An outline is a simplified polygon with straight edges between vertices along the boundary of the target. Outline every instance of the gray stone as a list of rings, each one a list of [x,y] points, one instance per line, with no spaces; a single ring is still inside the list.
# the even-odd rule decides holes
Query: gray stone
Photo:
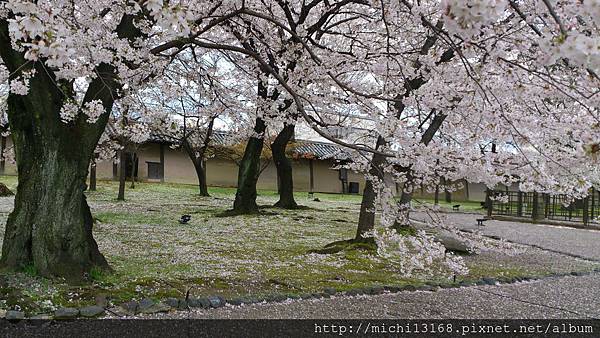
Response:
[[[100,294],[95,297],[96,305],[106,308],[108,305],[108,301],[107,296],[103,294]]]
[[[225,304],[225,302],[223,298],[219,296],[212,296],[208,297],[208,299],[209,302],[211,307],[214,308],[219,308],[224,306]]]
[[[437,242],[441,243],[447,250],[465,254],[471,254],[469,247],[464,241],[451,232],[446,230],[434,229],[426,225],[419,222],[414,222],[413,225],[415,228],[424,230],[435,238]]]
[[[323,292],[330,295],[335,295],[337,291],[335,290],[337,289],[330,287],[326,287],[328,288],[324,288]]]
[[[456,287],[456,284],[446,283],[441,283],[440,286],[440,288],[447,289]]]
[[[396,293],[402,290],[403,289],[399,286],[389,285],[388,286],[384,286],[384,289],[392,293]]]
[[[115,306],[113,307],[107,308],[107,310],[106,311],[110,313],[119,317],[130,315],[127,311],[120,306]]]
[[[104,314],[104,308],[96,305],[92,305],[94,306],[89,306],[81,308],[79,311],[82,317],[96,317],[101,315]]]
[[[5,318],[5,319],[10,320],[21,320],[25,318],[25,314],[23,312],[19,311],[9,310],[10,311],[6,311]]]
[[[406,285],[402,287],[402,290],[405,291],[416,291],[416,287],[413,285]]]
[[[243,298],[243,302],[246,304],[253,304],[260,303],[260,301],[257,297],[249,296]]]
[[[206,298],[190,298],[187,303],[188,303],[189,306],[193,308],[202,308],[207,309],[205,308],[210,308],[210,303],[208,299]]]
[[[380,286],[374,286],[369,288],[367,293],[371,295],[376,295],[384,293],[384,288]]]
[[[155,304],[155,303],[152,299],[146,298],[145,298],[141,300],[138,305],[138,309],[141,313],[144,310],[149,308]]]
[[[188,302],[184,299],[179,299],[178,305],[177,309],[182,310],[189,310]]]
[[[55,319],[72,319],[76,318],[79,314],[79,310],[75,308],[60,308],[55,311],[54,316]]]
[[[29,319],[34,320],[48,320],[52,318],[53,317],[49,314],[40,314],[29,317]]]
[[[227,302],[228,303],[232,305],[237,306],[241,305],[243,302],[243,300],[239,298],[235,298],[231,299],[228,299]]]
[[[128,314],[133,315],[137,313],[139,307],[139,303],[136,301],[131,300],[120,305],[121,308]]]
[[[485,277],[481,279],[485,284],[490,285],[495,285],[497,282],[497,280],[493,278]]]
[[[154,303],[148,307],[140,308],[140,313],[147,314],[151,314],[163,312],[168,312],[171,310],[171,306],[168,305],[163,303]]]
[[[178,308],[179,306],[179,300],[176,298],[171,297],[169,298],[168,298],[163,302],[173,308]]]
[[[417,290],[422,291],[427,291],[431,292],[436,291],[436,287],[435,287],[431,285],[422,285],[417,288]]]

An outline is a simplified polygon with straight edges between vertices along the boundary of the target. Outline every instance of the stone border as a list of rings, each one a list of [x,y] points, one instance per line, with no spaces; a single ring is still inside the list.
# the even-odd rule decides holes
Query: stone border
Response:
[[[375,286],[339,291],[331,287],[323,289],[322,292],[294,295],[279,293],[261,297],[245,296],[237,298],[226,299],[217,295],[199,298],[180,299],[176,298],[169,298],[156,302],[148,298],[138,301],[132,300],[117,306],[107,307],[95,305],[78,308],[59,308],[52,314],[43,314],[25,318],[25,312],[10,310],[3,313],[0,309],[0,317],[4,317],[10,321],[17,321],[27,319],[61,320],[102,317],[108,313],[121,318],[143,314],[153,314],[174,311],[188,311],[194,309],[214,309],[223,307],[227,304],[237,306],[264,303],[278,303],[290,300],[322,299],[337,296],[379,295],[387,293],[412,292],[420,291],[433,292],[444,289],[490,285],[512,284],[520,282],[539,281],[570,276],[582,276],[600,273],[600,266],[590,271],[576,271],[564,273],[555,273],[545,276],[536,276],[504,277],[496,278],[486,277],[476,280],[468,280],[457,282],[426,282],[422,284],[393,285]]]

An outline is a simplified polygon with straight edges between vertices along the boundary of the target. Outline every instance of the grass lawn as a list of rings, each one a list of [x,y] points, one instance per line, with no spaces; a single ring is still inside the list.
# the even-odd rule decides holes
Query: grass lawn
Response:
[[[47,312],[59,306],[76,306],[94,303],[95,295],[106,294],[115,305],[128,299],[182,297],[189,291],[194,296],[218,294],[228,297],[258,297],[275,293],[297,294],[320,292],[327,286],[342,290],[364,287],[424,282],[428,280],[442,281],[443,276],[414,276],[410,279],[400,274],[396,265],[368,251],[343,251],[335,254],[323,255],[306,253],[334,241],[353,238],[360,205],[360,195],[314,194],[320,201],[308,200],[306,192],[296,194],[297,202],[307,208],[288,211],[265,206],[262,214],[224,217],[218,215],[231,207],[235,190],[226,188],[209,188],[211,197],[199,197],[195,186],[169,184],[137,183],[135,189],[126,189],[126,202],[116,202],[118,186],[116,182],[100,181],[96,192],[87,193],[96,223],[93,236],[115,272],[92,271],[89,284],[70,286],[58,280],[50,280],[36,276],[34,269],[30,268],[21,273],[4,273],[0,282],[0,308],[8,308],[17,303],[31,313]],[[511,256],[483,253],[466,257],[471,273],[458,279],[523,275],[545,275],[558,269],[551,260],[530,259],[530,264],[517,263]],[[4,227],[13,198],[0,198],[0,240],[4,234]],[[278,199],[274,191],[259,191],[259,205],[270,206]],[[17,187],[16,177],[0,176],[0,180],[13,190]],[[179,224],[178,220],[184,213],[193,216],[188,224]],[[534,259],[538,253],[533,250],[522,254]],[[590,269],[592,265],[582,262],[581,269]]]

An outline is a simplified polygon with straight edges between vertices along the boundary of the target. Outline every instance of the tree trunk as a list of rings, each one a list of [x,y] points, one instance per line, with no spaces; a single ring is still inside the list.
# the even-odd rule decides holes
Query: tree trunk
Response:
[[[234,212],[239,213],[253,213],[258,211],[258,206],[256,203],[257,192],[256,187],[260,172],[260,159],[265,139],[252,136],[248,141],[239,167],[238,180],[238,185],[233,208]],[[260,118],[256,118],[254,130],[255,134],[263,135],[266,128],[264,121]]]
[[[90,181],[89,190],[92,191],[96,191],[97,184],[96,171],[96,159],[94,158],[90,167]]]
[[[204,196],[206,197],[210,196],[208,191],[206,175],[206,162],[200,157],[201,158],[197,158],[193,159],[193,162],[197,176],[198,182],[199,192],[200,196]]]
[[[293,190],[293,185],[292,164],[285,154],[286,147],[294,134],[295,125],[291,124],[286,124],[277,136],[271,146],[273,159],[277,170],[279,201],[275,203],[275,206],[286,209],[293,209],[297,208],[297,204],[294,199]]]
[[[193,164],[196,172],[198,182],[199,192],[200,196],[204,196],[206,197],[210,196],[208,192],[207,182],[206,175],[206,162],[204,159],[206,148],[208,145],[207,141],[205,146],[197,151],[194,149],[187,139],[184,139],[182,143],[182,147],[186,152]]]
[[[126,173],[126,153],[124,149],[122,149],[119,153],[120,160],[119,161],[119,187],[117,200],[122,201],[126,200],[125,199],[125,195]]]
[[[89,165],[99,140],[105,129],[115,98],[119,97],[119,85],[114,67],[103,63],[94,68],[95,74],[101,74],[90,82],[83,98],[83,104],[96,100],[101,100],[104,111],[94,123],[87,123],[87,116],[80,114],[72,121],[65,123],[61,120],[60,112],[64,102],[75,98],[73,83],[65,80],[57,79],[52,70],[44,66],[43,61],[33,63],[24,59],[24,52],[13,49],[7,20],[0,20],[0,56],[10,75],[9,81],[34,68],[36,72],[31,78],[27,95],[8,94],[8,116],[17,164],[18,184],[13,210],[9,216],[6,224],[0,264],[3,268],[16,269],[31,265],[40,275],[63,277],[69,281],[81,280],[93,268],[110,269],[107,262],[100,252],[92,234],[93,219],[84,194]],[[134,16],[124,14],[115,31],[120,38],[132,39],[141,34],[134,24]]]
[[[364,238],[367,234],[374,229],[375,217],[375,200],[377,197],[377,193],[374,188],[373,182],[370,179],[366,180],[362,198],[358,224],[357,230],[355,238],[358,239]],[[383,179],[382,165],[385,161],[385,156],[375,153],[373,155],[369,171],[369,175],[378,179],[381,180]],[[379,149],[386,141],[379,135],[376,145],[376,149]]]
[[[100,252],[92,234],[93,219],[84,194],[89,165],[99,138],[108,118],[108,113],[94,125],[88,124],[83,116],[71,124],[62,123],[60,113],[63,94],[58,91],[54,78],[49,78],[44,68],[36,64],[37,74],[31,79],[29,94],[25,96],[8,94],[8,111],[17,164],[18,184],[13,210],[7,220],[0,264],[5,268],[18,269],[32,265],[38,273],[44,276],[61,276],[70,281],[81,280],[93,267],[108,268],[107,262]]]
[[[4,136],[0,136],[0,175],[3,175],[5,172],[5,158],[6,140],[7,138]]]

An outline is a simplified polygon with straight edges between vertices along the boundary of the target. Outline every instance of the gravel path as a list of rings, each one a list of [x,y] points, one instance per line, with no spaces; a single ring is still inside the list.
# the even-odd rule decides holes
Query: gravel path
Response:
[[[183,311],[157,315],[152,318],[210,318],[253,319],[262,318],[285,319],[355,319],[365,318],[442,319],[446,318],[483,319],[522,318],[532,319],[555,318],[600,318],[600,273],[585,276],[553,278],[530,282],[492,286],[467,287],[456,289],[444,289],[434,292],[404,292],[374,296],[338,297],[327,299],[299,301],[289,301],[285,303],[258,304],[207,310]]]
[[[452,222],[458,227],[464,229],[476,229],[481,231],[486,235],[498,236],[505,239],[518,243],[537,246],[549,250],[592,260],[600,261],[600,231],[596,230],[588,230],[540,224],[523,223],[506,221],[498,221],[492,220],[486,221],[484,227],[477,227],[476,219],[483,217],[483,215],[456,213],[446,213],[439,216],[446,217],[448,222]],[[418,220],[424,220],[430,217],[423,213],[414,213],[411,217]]]

